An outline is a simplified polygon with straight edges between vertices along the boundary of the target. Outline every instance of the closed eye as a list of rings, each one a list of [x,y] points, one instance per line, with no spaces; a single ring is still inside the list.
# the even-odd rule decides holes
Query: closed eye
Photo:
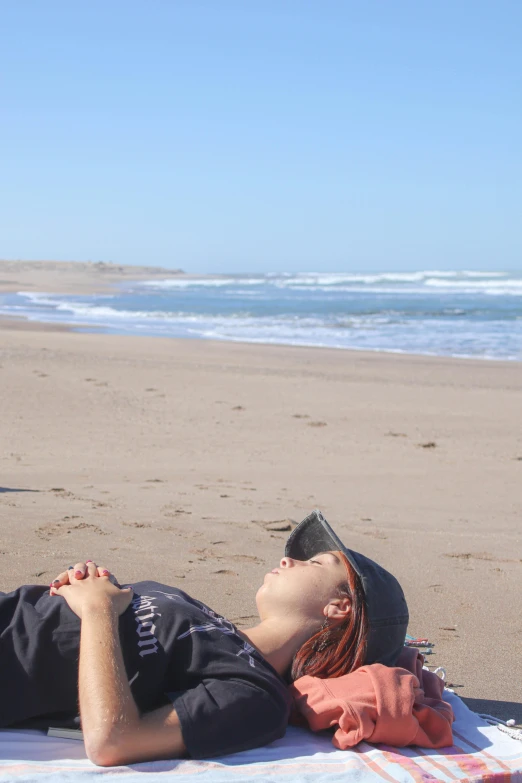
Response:
[[[322,563],[320,561],[312,559],[310,559],[309,563],[313,563],[317,564],[322,565]]]

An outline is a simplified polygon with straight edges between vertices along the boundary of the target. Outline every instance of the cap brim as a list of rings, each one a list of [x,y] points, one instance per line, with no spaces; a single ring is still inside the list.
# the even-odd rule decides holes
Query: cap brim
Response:
[[[359,566],[351,551],[343,543],[338,537],[319,510],[314,510],[294,529],[287,540],[285,547],[285,555],[298,560],[307,560],[321,552],[330,551],[342,551],[358,575],[362,577]]]

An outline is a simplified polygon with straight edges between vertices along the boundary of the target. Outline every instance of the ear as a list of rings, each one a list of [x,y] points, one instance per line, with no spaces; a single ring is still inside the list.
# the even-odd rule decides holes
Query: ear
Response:
[[[335,625],[342,623],[347,617],[351,611],[351,600],[346,596],[342,596],[344,597],[332,599],[323,609],[323,614],[330,624]]]

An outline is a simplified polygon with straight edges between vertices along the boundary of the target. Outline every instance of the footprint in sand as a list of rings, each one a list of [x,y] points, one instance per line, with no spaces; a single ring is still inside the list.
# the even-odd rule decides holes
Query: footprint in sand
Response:
[[[236,576],[238,575],[234,572],[230,570],[225,569],[221,569],[214,572],[212,573],[216,574],[225,575],[231,575]]]
[[[327,426],[327,422],[321,421],[313,421],[307,423],[307,426],[314,427],[323,427]]]
[[[241,555],[231,555],[232,559],[236,562],[247,562],[257,564],[261,564],[265,561],[255,556],[251,555],[239,554]]]
[[[49,523],[40,527],[35,530],[36,535],[40,538],[47,541],[52,538],[67,535],[74,531],[88,530],[98,535],[109,535],[96,525],[83,522],[72,526],[68,524],[60,523]]]
[[[271,521],[266,521],[252,520],[253,523],[261,527],[268,532],[288,532],[297,526],[297,522],[293,519],[287,518],[287,519]]]
[[[220,561],[224,560],[225,558],[224,554],[217,553],[207,548],[190,548],[189,552],[194,555],[197,555],[199,560],[205,560],[212,559]]]
[[[148,523],[130,522],[122,522],[123,525],[126,526],[137,528],[150,528],[153,526],[152,525]]]
[[[176,507],[172,505],[168,505],[161,507],[160,511],[164,516],[169,517],[176,517],[182,515],[190,515],[193,513],[190,511],[188,511],[180,507]]]
[[[100,535],[108,535],[108,533],[104,531],[97,525],[90,523],[82,522],[73,526],[70,530],[90,530]]]
[[[433,441],[429,441],[429,442],[417,444],[420,448],[428,449],[432,449],[437,447],[437,443]]]
[[[371,537],[377,539],[387,540],[388,537],[381,531],[377,530],[363,530],[365,531],[361,531],[363,535]]]
[[[55,493],[56,497],[70,498],[74,497],[74,493],[68,491],[64,488],[52,488],[48,491]]]
[[[487,552],[479,552],[477,553],[444,553],[442,556],[454,559],[463,560],[475,560],[492,562],[515,563],[522,563],[522,559],[514,559],[497,557]]]

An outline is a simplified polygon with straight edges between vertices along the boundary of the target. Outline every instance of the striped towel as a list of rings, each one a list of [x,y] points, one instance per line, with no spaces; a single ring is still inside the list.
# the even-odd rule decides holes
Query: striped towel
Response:
[[[204,761],[161,761],[110,768],[97,767],[87,760],[82,742],[48,737],[37,731],[0,731],[0,783],[42,783],[47,780],[62,783],[90,783],[116,780],[120,783],[148,783],[164,781],[179,783],[251,783],[255,781],[273,783],[348,783],[428,783],[432,781],[498,783],[522,783],[522,743],[500,731],[469,710],[456,695],[446,690],[443,699],[450,702],[455,712],[454,746],[434,751],[414,747],[396,748],[362,742],[353,749],[341,751],[333,748],[329,732],[313,734],[307,730],[290,727],[285,737],[262,748]]]

